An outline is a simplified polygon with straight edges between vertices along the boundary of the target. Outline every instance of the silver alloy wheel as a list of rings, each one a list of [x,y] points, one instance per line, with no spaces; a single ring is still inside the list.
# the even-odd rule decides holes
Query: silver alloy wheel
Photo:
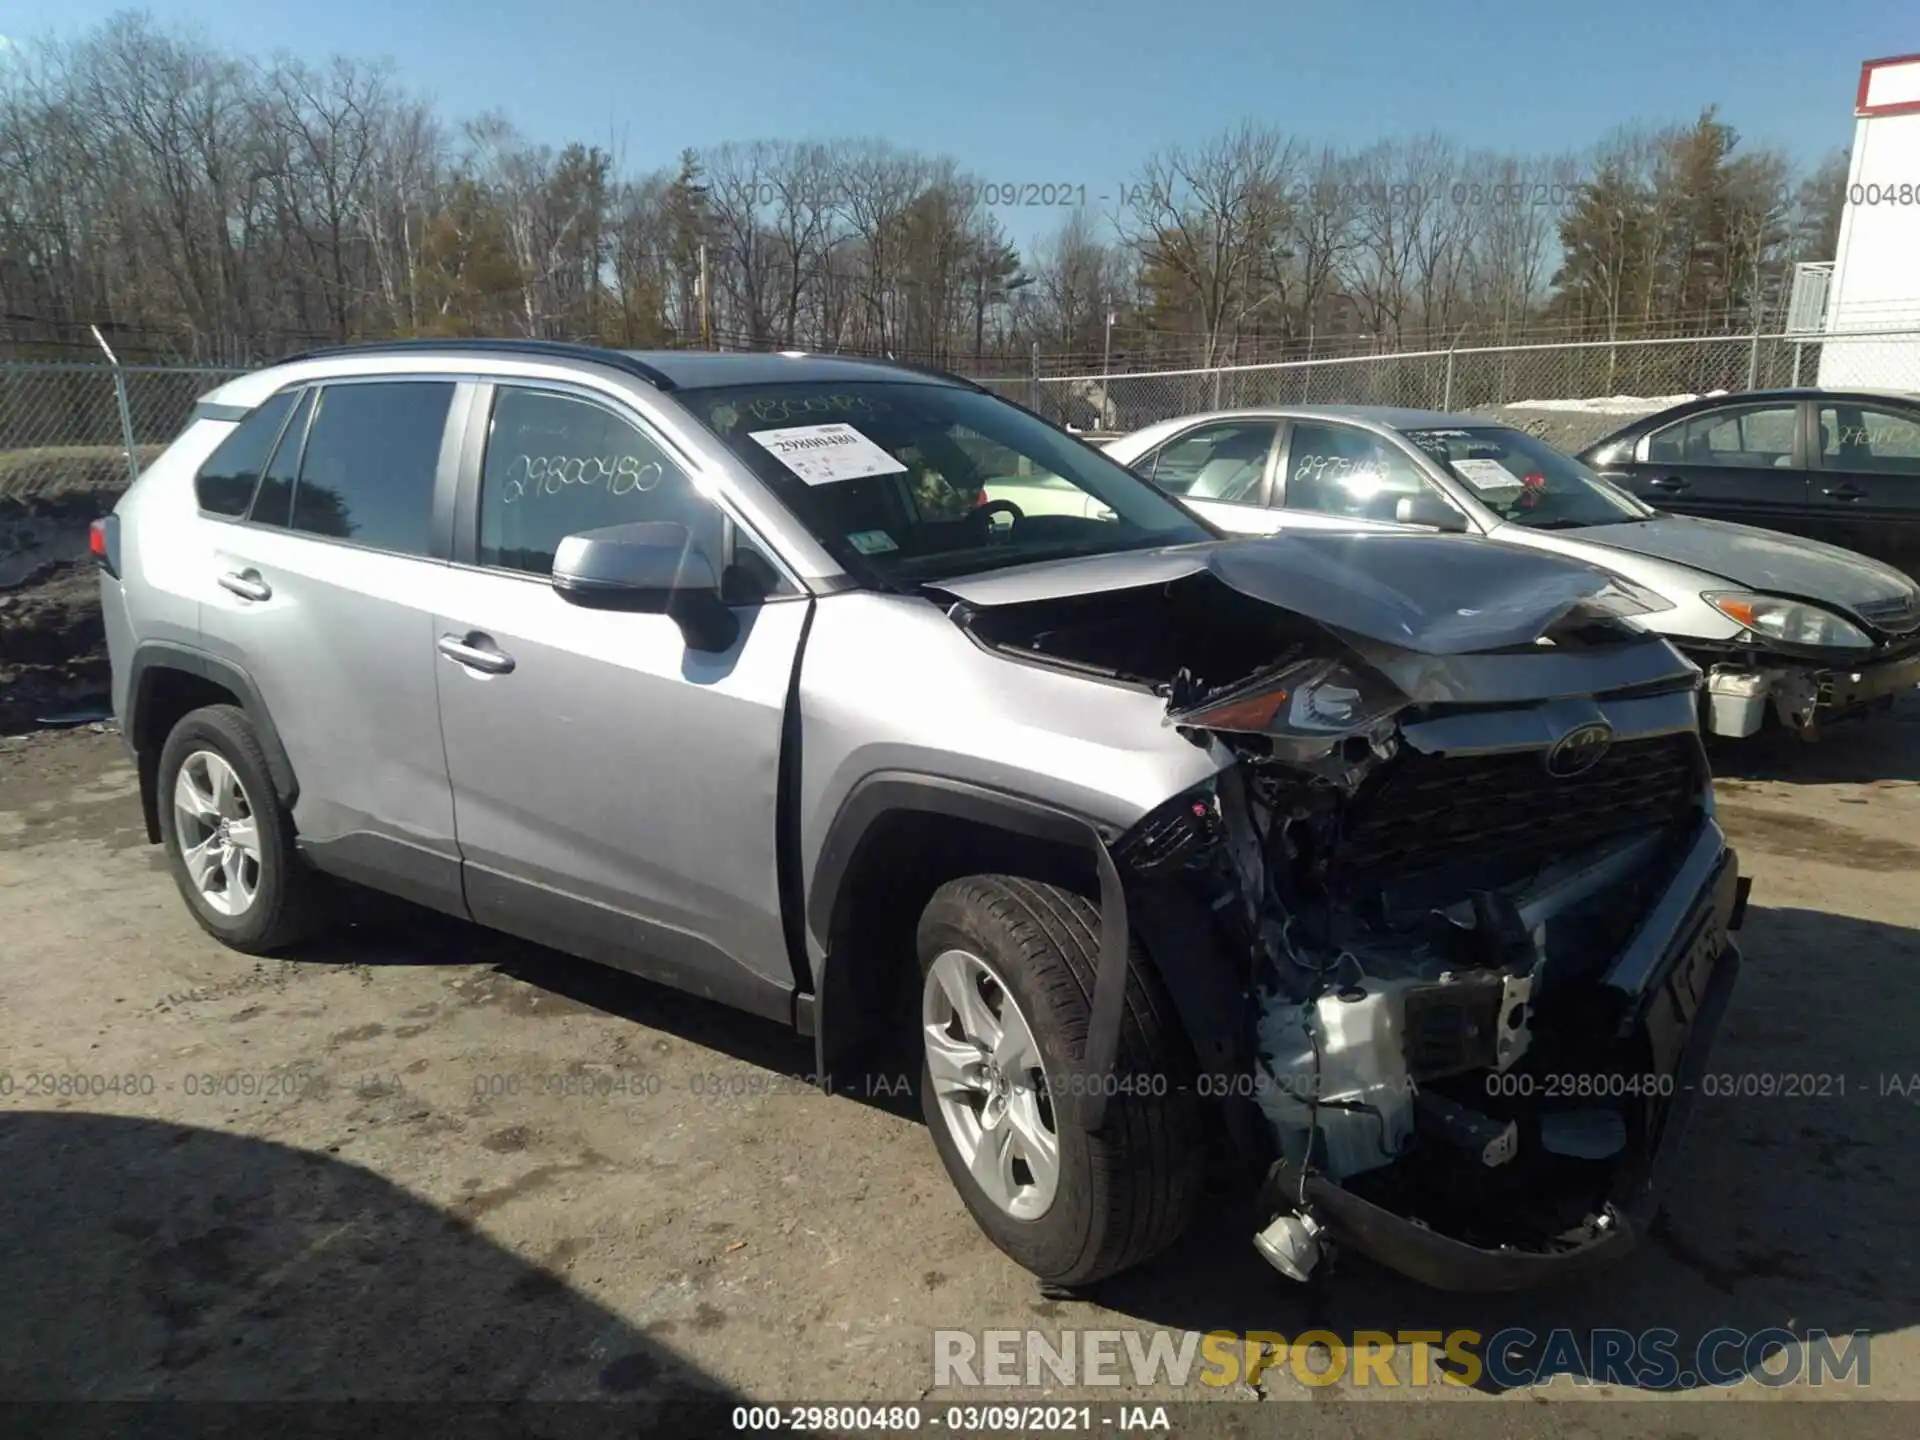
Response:
[[[1014,1218],[1032,1221],[1044,1215],[1054,1202],[1060,1175],[1060,1143],[1044,1067],[1033,1033],[1008,988],[981,957],[956,948],[941,953],[931,965],[922,991],[923,1047],[939,1114],[971,1175],[994,1204]]]
[[[236,917],[246,913],[257,896],[262,871],[258,829],[250,799],[228,760],[212,750],[198,750],[189,755],[178,771],[173,800],[176,838],[190,880],[206,907],[223,916]]]

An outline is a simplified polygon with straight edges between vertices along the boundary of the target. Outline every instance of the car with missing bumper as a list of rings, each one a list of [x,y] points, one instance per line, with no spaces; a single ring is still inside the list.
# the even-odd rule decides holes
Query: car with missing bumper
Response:
[[[1745,883],[1717,822],[1695,721],[1696,668],[1632,619],[1643,603],[1603,573],[1550,554],[1426,534],[1302,533],[1233,541],[1095,450],[974,385],[889,364],[805,356],[640,355],[555,345],[466,341],[359,347],[302,357],[222,385],[95,530],[119,720],[137,764],[145,819],[198,923],[239,951],[279,950],[325,923],[330,879],[356,881],[763,1015],[813,1037],[820,1076],[847,1086],[910,1045],[933,1147],[985,1233],[1047,1281],[1080,1285],[1146,1260],[1190,1225],[1216,1164],[1266,1196],[1258,1250],[1294,1277],[1343,1243],[1434,1285],[1495,1288],[1541,1283],[1619,1254],[1650,1210],[1736,972]],[[1088,497],[1028,516],[996,480]]]
[[[1706,672],[1702,726],[1713,735],[1740,738],[1769,727],[1812,739],[1830,722],[1885,708],[1920,682],[1920,583],[1879,560],[1818,541],[1706,516],[1663,513],[1532,435],[1479,417],[1380,407],[1297,406],[1193,415],[1147,427],[1105,445],[1109,453],[1227,530],[1258,535],[1303,528],[1421,528],[1469,534],[1574,558],[1604,568],[1648,600],[1639,623],[1667,637]]]

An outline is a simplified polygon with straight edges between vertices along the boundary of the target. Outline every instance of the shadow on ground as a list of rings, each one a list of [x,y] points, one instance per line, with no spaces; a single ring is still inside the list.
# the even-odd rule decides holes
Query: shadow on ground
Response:
[[[1211,1217],[1173,1251],[1141,1270],[1106,1282],[1090,1299],[1144,1321],[1181,1329],[1298,1332],[1320,1325],[1351,1341],[1356,1331],[1527,1329],[1543,1340],[1555,1327],[1676,1330],[1680,1374],[1668,1389],[1693,1388],[1691,1357],[1700,1338],[1720,1328],[1885,1335],[1920,1323],[1920,1266],[1911,1243],[1914,1194],[1920,1193],[1920,1149],[1913,1146],[1920,1095],[1920,932],[1811,911],[1755,907],[1742,931],[1746,964],[1711,1064],[1715,1090],[1773,1088],[1775,1096],[1701,1095],[1663,1213],[1651,1236],[1615,1270],[1572,1290],[1489,1297],[1444,1295],[1413,1285],[1356,1257],[1345,1257],[1319,1297],[1268,1270],[1248,1242],[1259,1218],[1249,1210]]]
[[[1920,692],[1903,696],[1889,712],[1838,723],[1827,728],[1820,740],[1809,743],[1782,732],[1770,731],[1737,741],[1711,740],[1707,751],[1715,777],[1738,780],[1828,783],[1920,782]]]
[[[0,1295],[0,1396],[12,1400],[590,1400],[626,1402],[639,1432],[679,1427],[696,1405],[717,1431],[734,1396],[669,1349],[546,1271],[517,1258],[465,1223],[354,1164],[254,1139],[151,1120],[72,1112],[0,1112]]]
[[[288,953],[293,962],[355,966],[487,964],[495,973],[537,988],[547,997],[655,1028],[755,1067],[798,1079],[817,1072],[814,1044],[790,1027],[602,964],[591,962],[390,897],[353,887],[340,887],[339,902],[348,922]],[[918,1069],[917,1055],[909,1065],[897,1052],[867,1056],[871,1083],[846,1090],[845,1098],[918,1121],[921,1112],[905,1075]]]

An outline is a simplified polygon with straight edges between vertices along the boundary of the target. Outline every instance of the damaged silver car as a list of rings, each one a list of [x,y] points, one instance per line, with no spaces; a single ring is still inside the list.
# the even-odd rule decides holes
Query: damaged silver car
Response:
[[[1328,1245],[1341,1241],[1411,1276],[1445,1288],[1522,1288],[1619,1255],[1655,1206],[1658,1180],[1740,962],[1727,932],[1738,927],[1746,886],[1717,826],[1692,719],[1697,672],[1664,643],[1624,622],[1639,603],[1595,575],[1480,545],[1423,537],[1318,533],[944,583],[957,624],[1001,654],[1072,667],[1165,696],[1164,724],[1220,768],[1140,819],[1111,843],[1105,909],[1157,969],[1203,1063],[1177,1081],[1214,1100],[1236,1152],[1263,1175],[1273,1218],[1253,1242],[1284,1275],[1306,1280]],[[1107,1083],[1111,1038],[1095,1025],[1069,1089],[1094,1096],[1140,1079],[1123,1064]]]
[[[1206,1204],[1212,1161],[1265,1198],[1254,1245],[1287,1276],[1309,1277],[1340,1244],[1442,1287],[1527,1286],[1618,1255],[1648,1215],[1736,971],[1745,884],[1718,825],[1695,723],[1700,671],[1633,620],[1645,597],[1560,556],[1433,534],[1317,532],[1232,541],[1103,455],[975,385],[890,364],[810,356],[633,354],[524,342],[432,341],[319,352],[222,385],[96,532],[118,718],[138,765],[145,818],[198,922],[237,950],[280,950],[326,922],[325,876],[353,880],[763,1015],[813,1038],[820,1082],[868,1094],[896,1088],[890,1046],[906,1042],[935,1150],[985,1233],[1039,1277],[1072,1286],[1130,1267],[1174,1242]]]

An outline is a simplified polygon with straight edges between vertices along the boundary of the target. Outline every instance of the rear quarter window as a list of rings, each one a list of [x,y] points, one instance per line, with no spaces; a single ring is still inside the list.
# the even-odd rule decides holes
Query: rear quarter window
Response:
[[[294,394],[286,393],[269,398],[236,426],[201,466],[195,479],[198,506],[209,514],[238,518],[246,513],[259,478],[293,406]]]

